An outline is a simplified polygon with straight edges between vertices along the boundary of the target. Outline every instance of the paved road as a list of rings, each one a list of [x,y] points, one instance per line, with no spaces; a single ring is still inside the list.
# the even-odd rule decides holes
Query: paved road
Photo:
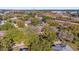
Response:
[[[68,21],[56,20],[55,21],[63,23],[67,23],[75,25],[79,25],[78,23],[76,23]]]
[[[64,46],[66,47],[61,47],[60,45],[58,46],[53,46],[52,48],[56,51],[73,51],[73,49],[68,45]]]
[[[73,51],[73,50],[69,45],[65,45],[67,46],[61,49],[63,50],[60,51]]]

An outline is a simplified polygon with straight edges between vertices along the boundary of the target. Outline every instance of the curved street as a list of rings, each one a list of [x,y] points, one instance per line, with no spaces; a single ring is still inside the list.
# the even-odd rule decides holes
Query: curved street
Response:
[[[67,46],[61,49],[63,50],[60,51],[73,51],[73,50],[69,45],[65,45]]]
[[[66,47],[62,47],[59,45],[51,47],[56,51],[73,51],[73,49],[68,45],[64,46]]]
[[[56,22],[67,23],[75,25],[79,25],[78,23],[71,22],[67,21],[57,20],[55,20]]]

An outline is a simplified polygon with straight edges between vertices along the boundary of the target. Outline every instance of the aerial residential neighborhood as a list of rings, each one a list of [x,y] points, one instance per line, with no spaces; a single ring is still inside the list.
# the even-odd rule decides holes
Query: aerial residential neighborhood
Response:
[[[79,49],[79,10],[0,10],[0,51],[78,51]]]

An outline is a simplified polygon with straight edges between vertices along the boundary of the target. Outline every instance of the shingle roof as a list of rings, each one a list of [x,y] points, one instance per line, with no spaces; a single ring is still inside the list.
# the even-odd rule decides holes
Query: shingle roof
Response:
[[[0,36],[4,36],[5,32],[4,31],[0,31]]]

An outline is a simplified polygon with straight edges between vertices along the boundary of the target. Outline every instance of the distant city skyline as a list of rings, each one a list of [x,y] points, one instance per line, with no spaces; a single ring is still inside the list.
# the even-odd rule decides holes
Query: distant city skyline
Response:
[[[0,9],[12,10],[10,9],[14,10],[12,9],[19,10],[79,10],[79,7],[0,7]]]

